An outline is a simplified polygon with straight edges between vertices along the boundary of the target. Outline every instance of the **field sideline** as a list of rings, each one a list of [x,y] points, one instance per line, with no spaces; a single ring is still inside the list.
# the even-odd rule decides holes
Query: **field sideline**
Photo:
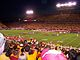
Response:
[[[41,32],[28,30],[0,30],[0,32],[4,34],[6,36],[20,36],[26,38],[26,39],[31,38],[35,38],[39,41],[46,41],[47,42],[52,41],[56,44],[64,45],[65,46],[69,46],[80,47],[80,34],[74,33],[65,33],[51,32]]]

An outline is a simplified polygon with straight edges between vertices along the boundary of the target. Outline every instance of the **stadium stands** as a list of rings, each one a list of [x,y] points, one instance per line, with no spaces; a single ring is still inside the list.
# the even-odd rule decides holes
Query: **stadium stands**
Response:
[[[56,46],[53,42],[49,42],[47,43],[42,41],[40,42],[35,39],[28,39],[26,40],[23,38],[15,36],[6,36],[6,41],[7,39],[4,52],[3,52],[1,56],[0,54],[0,59],[3,60],[22,60],[20,59],[29,60],[41,60],[41,54],[43,50],[43,49],[48,48],[53,49],[59,51],[59,50],[63,52],[61,53],[64,53],[65,57],[69,60],[80,60],[79,57],[80,59],[80,49],[78,48],[69,47],[63,46]],[[39,18],[37,18],[41,21],[34,21],[36,22],[31,21],[27,21],[25,22],[21,21],[17,22],[1,23],[0,21],[0,30],[4,29],[15,30],[19,30],[17,29],[22,30],[33,30],[48,31],[60,31],[71,32],[75,32],[80,33],[80,15],[76,14],[75,15],[73,14],[59,14],[61,15],[57,15],[53,16],[55,15]]]
[[[7,26],[0,22],[0,30],[5,29],[7,29]]]
[[[35,30],[40,29],[53,30],[58,30],[56,31],[61,30],[63,30],[73,32],[80,32],[80,14],[79,13],[75,13],[73,10],[73,12],[71,11],[67,12],[69,11],[62,11],[64,12],[59,11],[59,12],[54,14],[53,16],[53,14],[51,15],[44,16],[38,17],[37,16],[36,21],[25,21],[23,20],[15,22],[11,22],[7,23],[8,22],[4,23],[0,23],[0,29],[26,29]]]
[[[63,30],[71,32],[80,32],[80,24],[77,24],[75,23],[76,24],[72,23],[74,24],[70,23],[65,23],[67,24],[63,23],[56,23],[58,24],[54,23],[48,23],[44,22],[46,23],[40,22],[31,22],[27,23],[29,22],[24,22],[20,23],[16,22],[17,23],[10,23],[5,26],[9,27],[11,29],[25,29],[30,30],[28,29],[32,30],[36,30],[43,29],[48,30],[52,30],[56,31]]]

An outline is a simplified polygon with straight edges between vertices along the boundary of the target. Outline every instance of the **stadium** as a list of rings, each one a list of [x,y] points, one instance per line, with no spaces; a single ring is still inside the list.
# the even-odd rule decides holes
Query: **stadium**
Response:
[[[76,6],[71,7],[71,5],[68,6],[70,7],[65,7],[67,6],[65,3],[63,7],[63,5],[59,5],[58,3],[56,10],[56,12],[42,15],[37,15],[33,16],[33,11],[26,12],[28,15],[27,16],[23,18],[18,18],[20,19],[13,17],[15,18],[8,18],[11,19],[18,19],[14,21],[10,21],[6,20],[5,22],[6,17],[4,20],[1,20],[0,25],[0,33],[4,34],[5,38],[7,42],[5,50],[6,52],[9,48],[14,50],[12,51],[16,53],[17,53],[19,52],[15,52],[21,47],[24,49],[27,48],[26,50],[26,52],[28,48],[29,48],[33,49],[29,51],[30,55],[32,52],[32,50],[36,49],[35,48],[39,51],[37,52],[43,51],[41,50],[48,46],[49,47],[52,49],[61,49],[64,53],[67,59],[68,60],[72,60],[75,58],[71,59],[70,58],[72,57],[67,57],[67,52],[71,49],[73,49],[77,51],[77,53],[80,53],[80,12]],[[35,60],[41,60],[41,56],[40,59],[38,55],[38,59]],[[17,47],[20,43],[20,47],[18,49]],[[33,59],[29,59],[27,60],[31,60]],[[12,59],[12,57],[9,58]],[[32,58],[31,56],[30,58]],[[17,60],[16,58],[15,60]],[[75,60],[77,60],[76,58]],[[11,54],[11,51],[10,52]]]

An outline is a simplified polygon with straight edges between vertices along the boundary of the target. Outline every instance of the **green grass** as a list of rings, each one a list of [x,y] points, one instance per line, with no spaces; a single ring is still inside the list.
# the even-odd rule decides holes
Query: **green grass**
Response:
[[[6,36],[20,36],[18,35],[22,36],[27,39],[30,38],[35,38],[39,41],[46,41],[47,42],[52,41],[56,44],[58,44],[66,46],[70,46],[79,47],[80,45],[80,33],[78,37],[77,34],[78,33],[64,33],[66,34],[62,33],[60,34],[56,32],[34,32],[30,30],[0,30],[0,32],[4,34]],[[56,35],[59,34],[59,36]]]

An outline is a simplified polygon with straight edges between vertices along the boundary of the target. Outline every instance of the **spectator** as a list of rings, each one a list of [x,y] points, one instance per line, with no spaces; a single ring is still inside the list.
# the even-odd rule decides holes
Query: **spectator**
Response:
[[[21,54],[19,55],[19,59],[17,60],[27,60],[27,58],[26,54],[24,50],[24,48],[21,49]]]
[[[18,60],[18,58],[19,54],[17,50],[14,50],[11,56],[10,55],[10,60]]]

